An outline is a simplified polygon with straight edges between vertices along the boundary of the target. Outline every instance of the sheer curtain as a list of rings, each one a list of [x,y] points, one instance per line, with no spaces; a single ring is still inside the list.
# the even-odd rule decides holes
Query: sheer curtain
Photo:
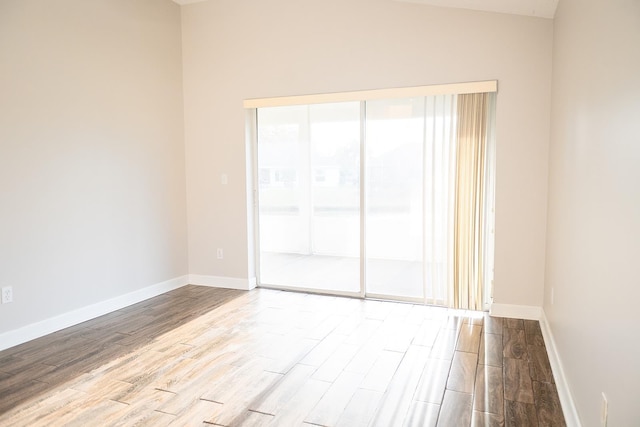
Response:
[[[424,250],[425,258],[424,269],[425,275],[424,279],[426,303],[436,305],[450,305],[451,285],[452,281],[453,215],[455,180],[457,95],[442,95],[425,97],[424,163]]]
[[[489,107],[492,94],[484,93],[458,95],[457,104],[457,128],[454,207],[453,212],[453,239],[452,288],[450,306],[455,308],[475,310],[482,310],[484,305],[485,280],[490,276],[486,270],[488,253],[487,236],[490,211],[487,207],[492,198],[492,192],[487,184],[492,182],[490,178],[488,137],[489,133]]]

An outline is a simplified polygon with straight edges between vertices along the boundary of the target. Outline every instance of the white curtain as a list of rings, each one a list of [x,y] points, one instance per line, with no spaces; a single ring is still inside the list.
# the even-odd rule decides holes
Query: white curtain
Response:
[[[459,95],[457,102],[457,124],[454,207],[453,212],[453,265],[452,300],[449,305],[455,308],[477,310],[484,309],[485,291],[485,282],[488,276],[487,254],[488,211],[489,201],[487,184],[489,171],[488,164],[489,108],[490,94],[485,93]]]
[[[452,274],[453,234],[453,206],[455,190],[456,136],[457,95],[426,96],[425,102],[424,187],[424,222],[425,286],[426,303],[437,305],[450,305],[450,286]]]

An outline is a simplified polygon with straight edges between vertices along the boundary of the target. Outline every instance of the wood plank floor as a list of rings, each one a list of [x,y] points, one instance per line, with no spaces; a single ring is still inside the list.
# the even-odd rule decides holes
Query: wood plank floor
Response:
[[[463,312],[418,305],[332,297],[260,289],[249,292],[188,286],[4,351],[0,352],[0,426],[172,425],[272,426],[565,426],[539,323],[534,321],[492,318],[483,313]]]

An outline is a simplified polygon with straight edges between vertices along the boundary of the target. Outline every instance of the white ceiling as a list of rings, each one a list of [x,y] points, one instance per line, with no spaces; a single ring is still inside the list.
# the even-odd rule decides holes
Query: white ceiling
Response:
[[[467,9],[502,13],[531,16],[547,18],[553,18],[559,0],[395,0],[399,1],[424,4],[436,6]]]
[[[206,0],[172,0],[176,3],[180,5],[185,5],[187,4],[201,2]]]
[[[436,6],[467,9],[512,14],[523,15],[547,18],[553,18],[559,0],[394,0],[405,2],[424,4]],[[176,3],[182,5],[204,1],[206,0],[172,0]]]

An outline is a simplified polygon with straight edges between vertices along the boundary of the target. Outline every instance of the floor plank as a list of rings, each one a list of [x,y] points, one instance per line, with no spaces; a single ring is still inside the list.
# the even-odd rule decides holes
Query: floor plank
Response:
[[[548,357],[544,347],[533,345],[527,346],[529,357],[530,375],[533,380],[550,383],[554,383],[553,375]]]
[[[471,427],[503,427],[505,423],[504,422],[504,417],[502,413],[504,411],[500,411],[500,414],[481,412],[474,410],[472,414]]]
[[[451,366],[451,361],[444,359],[433,359],[429,358],[425,365],[417,387],[414,400],[440,405],[443,399],[449,373]]]
[[[424,368],[430,348],[419,346],[411,346],[406,353],[399,366],[383,397],[380,405],[373,419],[372,426],[377,426],[384,427],[402,422],[406,418],[412,403],[413,399],[420,377],[416,372],[421,372]]]
[[[505,400],[505,427],[534,427],[538,426],[538,420],[535,406],[531,404]]]
[[[477,371],[475,386],[473,409],[477,411],[498,414],[502,414],[504,402],[503,375],[503,368],[486,365],[479,365]]]
[[[521,319],[505,318],[504,317],[503,322],[504,328],[507,328],[520,330],[524,330],[524,320]]]
[[[414,338],[412,342],[413,345],[418,345],[428,347],[432,347],[434,344],[440,330],[440,323],[430,319],[424,320],[416,332]]]
[[[503,338],[502,335],[492,334],[487,333],[482,335],[479,348],[479,357],[478,364],[502,367],[503,365],[503,351],[502,342]]]
[[[556,388],[554,384],[534,381],[533,386],[535,403],[538,421],[540,427],[562,427],[566,426]]]
[[[98,418],[103,425],[193,425],[262,426],[267,425],[344,426],[456,426],[564,426],[564,420],[538,321],[496,318],[485,314],[418,305],[363,300],[260,289],[249,292],[193,286],[186,286],[100,317],[0,352],[0,426],[92,425]]]
[[[456,350],[458,351],[474,353],[478,353],[481,336],[482,326],[470,324],[463,324],[463,327],[461,328],[459,338],[456,346]]]
[[[374,364],[365,377],[360,385],[360,388],[382,392],[385,392],[400,363],[405,354],[391,351],[383,350]]]
[[[526,337],[525,331],[521,329],[504,328],[503,333],[503,353],[504,357],[523,359],[527,359],[527,346],[525,337]]]
[[[345,371],[337,379],[330,387],[321,399],[305,418],[305,422],[324,426],[335,425],[358,388],[364,377],[365,374]]]
[[[474,385],[476,374],[478,355],[474,353],[459,352],[456,350],[452,363],[446,387],[449,390],[472,394],[474,390]]]
[[[276,413],[271,423],[276,426],[296,426],[302,423],[311,409],[316,405],[329,388],[331,384],[327,382],[317,380],[310,378],[305,383],[289,400],[275,411]]]
[[[375,413],[383,395],[382,392],[364,389],[357,389],[339,419],[336,425],[338,427],[351,427],[368,426],[372,418]]]
[[[524,403],[532,404],[534,403],[532,383],[529,371],[527,360],[506,358],[504,360],[504,398],[511,401],[516,401]]]
[[[295,396],[310,377],[316,369],[312,366],[298,364],[290,371],[268,389],[264,391],[264,394],[260,400],[254,400],[248,408],[249,410],[266,414],[274,415],[278,414],[283,407]]]
[[[455,329],[451,329],[441,326],[433,345],[430,357],[435,358],[452,360],[453,358],[458,337],[459,331]]]
[[[437,423],[437,426],[442,427],[466,427],[470,425],[472,409],[472,394],[468,393],[463,393],[450,390],[446,390]]]
[[[485,313],[484,320],[484,325],[483,333],[487,333],[491,334],[502,335],[503,333],[503,318],[497,317],[493,317]]]
[[[313,378],[323,381],[334,382],[358,352],[361,348],[354,344],[350,344],[342,343],[335,351],[313,374]]]
[[[409,408],[409,412],[402,425],[405,427],[435,427],[437,424],[438,416],[440,409],[440,405],[429,403],[414,401]],[[387,426],[393,425],[395,424],[387,424]]]

